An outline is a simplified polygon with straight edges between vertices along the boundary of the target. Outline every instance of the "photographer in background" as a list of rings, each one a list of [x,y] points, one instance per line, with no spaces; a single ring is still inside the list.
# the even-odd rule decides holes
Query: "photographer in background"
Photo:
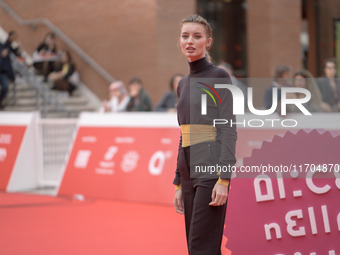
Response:
[[[17,57],[21,56],[21,52],[19,46],[15,47],[13,46],[13,42],[17,39],[17,35],[15,31],[10,31],[8,35],[7,40],[2,45],[0,42],[0,109],[1,111],[4,107],[3,102],[8,92],[9,87],[9,83],[10,81],[14,82],[15,78],[11,62],[10,55],[12,53],[16,55]]]

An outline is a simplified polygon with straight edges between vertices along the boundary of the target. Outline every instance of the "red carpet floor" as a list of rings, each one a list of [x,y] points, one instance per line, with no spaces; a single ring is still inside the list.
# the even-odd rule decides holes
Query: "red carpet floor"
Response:
[[[0,193],[0,255],[7,255],[105,255],[109,254],[120,255],[187,255],[186,248],[183,216],[176,213],[172,206],[144,204],[105,200],[89,200],[81,201],[37,195]]]

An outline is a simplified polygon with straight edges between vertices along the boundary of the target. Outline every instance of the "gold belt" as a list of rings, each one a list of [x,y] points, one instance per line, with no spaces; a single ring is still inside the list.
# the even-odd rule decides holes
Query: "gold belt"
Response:
[[[217,128],[210,125],[196,124],[187,124],[185,125],[181,125],[182,139],[182,147],[185,147],[204,142],[214,141],[216,140]]]

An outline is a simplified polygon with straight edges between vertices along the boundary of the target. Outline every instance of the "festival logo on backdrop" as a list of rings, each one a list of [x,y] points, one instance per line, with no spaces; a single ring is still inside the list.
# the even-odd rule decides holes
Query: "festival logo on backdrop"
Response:
[[[239,167],[236,178],[232,180],[228,204],[225,233],[226,239],[226,246],[232,255],[244,255],[248,254],[257,255],[334,255],[340,253],[340,203],[338,203],[340,195],[340,136],[329,132],[312,130],[308,132],[301,130],[296,133],[288,132],[283,136],[275,136],[271,142],[265,141],[260,149],[254,149],[251,157],[243,159],[243,171]]]

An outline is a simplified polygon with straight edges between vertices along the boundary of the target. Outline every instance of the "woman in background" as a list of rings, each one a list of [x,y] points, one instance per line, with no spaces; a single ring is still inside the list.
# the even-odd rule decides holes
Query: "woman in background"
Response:
[[[143,84],[140,78],[135,77],[130,80],[128,87],[129,92],[130,100],[127,107],[127,111],[151,111],[152,107],[151,101],[148,94],[143,88]]]
[[[166,92],[158,104],[155,109],[155,111],[161,111],[166,112],[164,111],[170,112],[174,112],[176,111],[177,97],[177,89],[179,81],[183,78],[183,75],[179,74],[175,74],[171,77],[170,82],[170,91]]]
[[[33,55],[33,64],[37,72],[42,74],[43,76],[44,74],[44,80],[47,81],[47,78],[50,73],[54,70],[56,66],[57,56],[57,49],[55,39],[55,34],[51,32],[50,32],[45,35],[43,42],[40,43],[35,51]]]
[[[337,71],[336,60],[334,59],[326,59],[324,62],[324,71],[325,77],[319,77],[317,81],[319,89],[322,95],[322,99],[325,104],[326,105],[334,112],[339,112],[340,110],[340,81],[337,77]]]
[[[327,112],[331,111],[331,109],[327,104],[322,101],[322,96],[316,82],[311,73],[306,70],[300,70],[296,72],[295,72],[293,76],[293,86],[295,87],[307,89],[311,94],[311,99],[306,103],[304,105],[308,111],[313,112]],[[302,97],[300,96],[304,97],[304,94],[300,93],[296,93],[295,96],[297,98]],[[295,106],[291,111],[291,112],[300,111]]]
[[[74,74],[75,70],[75,66],[72,61],[72,59],[70,53],[66,50],[65,50],[61,52],[61,61],[59,65],[54,72],[50,73],[48,77],[48,78],[53,84],[52,89],[62,91],[67,91],[72,96],[72,92],[76,89],[76,84],[72,84],[74,83],[70,81],[71,76]]]

